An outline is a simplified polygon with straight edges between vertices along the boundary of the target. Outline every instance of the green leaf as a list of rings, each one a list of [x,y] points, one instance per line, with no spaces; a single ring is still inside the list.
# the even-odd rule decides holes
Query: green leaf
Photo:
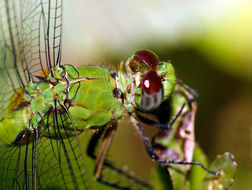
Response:
[[[190,183],[190,190],[198,190],[201,185],[203,180],[206,175],[206,171],[203,170],[200,166],[196,165],[192,165],[190,170],[189,179],[188,179]],[[196,143],[194,150],[193,160],[201,162],[203,165],[207,167],[208,164],[206,156],[198,144]]]
[[[212,162],[209,169],[213,171],[215,171],[219,170],[220,172],[221,173],[217,176],[216,176],[209,174],[205,177],[204,182],[201,187],[202,190],[209,189],[216,190],[229,189],[232,184],[234,181],[235,173],[236,175],[237,164],[234,157],[231,153],[230,153],[227,152],[222,155],[218,155],[216,159]]]
[[[172,182],[170,176],[165,170],[165,168],[163,168],[160,166],[159,165],[153,173],[152,172],[151,183],[151,190],[165,190],[170,189],[168,190],[173,190],[173,187]]]

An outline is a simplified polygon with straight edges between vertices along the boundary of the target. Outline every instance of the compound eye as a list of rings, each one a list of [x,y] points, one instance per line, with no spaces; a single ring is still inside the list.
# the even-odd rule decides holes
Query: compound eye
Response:
[[[154,94],[158,92],[159,92],[159,91],[161,87],[161,79],[158,75],[156,71],[151,70],[151,71],[148,72],[144,77],[142,83],[143,88],[144,92],[145,92],[150,95]]]
[[[130,67],[133,72],[138,72],[142,70],[140,69],[147,68],[152,68],[150,69],[155,70],[159,62],[159,59],[157,55],[151,51],[147,50],[140,50],[136,52],[135,53],[131,58],[129,64]]]
[[[149,111],[157,108],[161,103],[163,99],[163,90],[160,77],[155,70],[150,70],[144,77],[142,83],[142,91],[141,108],[146,111]]]

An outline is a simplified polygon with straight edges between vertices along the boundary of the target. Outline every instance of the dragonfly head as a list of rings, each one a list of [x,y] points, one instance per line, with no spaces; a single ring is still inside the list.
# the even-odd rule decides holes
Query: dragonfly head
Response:
[[[151,111],[158,108],[161,103],[168,98],[172,92],[174,88],[176,83],[176,79],[174,69],[171,63],[165,62],[160,62],[157,55],[151,51],[147,50],[138,50],[130,57],[127,63],[128,67],[132,73],[132,75],[135,78],[136,88],[134,96],[135,102],[138,108],[144,111]]]

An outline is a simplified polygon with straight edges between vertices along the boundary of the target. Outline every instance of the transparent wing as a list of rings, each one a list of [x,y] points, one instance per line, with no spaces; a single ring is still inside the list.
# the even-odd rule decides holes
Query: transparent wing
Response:
[[[72,124],[68,114],[66,110],[62,109],[49,111],[41,125],[39,133],[40,137],[38,141],[37,150],[37,167],[37,171],[39,174],[38,179],[40,179],[39,186],[46,189],[50,188],[61,189],[63,188],[68,189],[90,189],[89,181],[87,175],[85,168],[84,162],[84,158],[80,149],[79,138],[77,135],[83,131],[77,131]],[[54,176],[57,176],[57,182],[55,182]],[[49,177],[52,180],[48,180]]]
[[[19,3],[20,10],[16,11],[20,13],[20,18],[21,42],[22,46],[21,50],[23,54],[24,58],[22,64],[24,69],[29,71],[29,73],[34,80],[34,76],[41,75],[42,71],[47,77],[47,72],[50,72],[52,67],[54,67],[61,62],[62,26],[62,0],[24,0]]]
[[[24,88],[31,79],[35,81],[37,80],[36,76],[48,76],[48,72],[51,72],[51,68],[60,63],[61,59],[62,29],[62,5],[60,0],[49,0],[45,1],[39,0],[2,0],[0,3],[0,66],[0,96],[1,100],[0,105],[1,106],[0,117],[1,118],[6,114],[10,98],[15,93],[17,93],[17,88]]]
[[[1,189],[78,189],[91,189],[85,168],[84,162],[84,158],[80,150],[80,146],[76,135],[76,131],[71,126],[69,118],[64,110],[51,110],[44,116],[44,120],[41,124],[39,129],[29,134],[28,142],[21,146],[11,145],[8,147],[0,147],[0,185]],[[67,127],[66,124],[70,124]],[[81,131],[77,131],[79,134]]]
[[[55,0],[2,0],[0,3],[0,99],[0,121],[8,113],[20,107],[20,102],[13,102],[13,95],[21,97],[29,81],[39,81],[38,76],[48,76],[48,74],[55,65],[59,65],[61,61],[62,17],[62,2]],[[41,123],[38,129],[33,131],[29,131],[28,140],[22,145],[16,145],[12,144],[8,146],[0,145],[0,185],[1,189],[88,189],[88,181],[85,174],[85,168],[82,154],[81,153],[77,135],[70,123],[65,109],[60,111],[50,110]],[[19,101],[19,98],[14,99]]]

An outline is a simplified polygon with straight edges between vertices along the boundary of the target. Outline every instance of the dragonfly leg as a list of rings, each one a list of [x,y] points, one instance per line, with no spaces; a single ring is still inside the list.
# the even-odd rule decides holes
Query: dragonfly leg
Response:
[[[117,123],[112,123],[110,128],[109,126],[107,130],[106,130],[102,140],[102,142],[99,149],[98,153],[96,157],[96,162],[94,172],[94,178],[98,180],[99,179],[101,178],[103,165],[104,165],[105,159],[110,148],[114,135],[116,131],[117,125]]]
[[[110,145],[113,139],[113,137],[117,127],[117,123],[113,125],[111,126],[113,127],[107,127],[107,129],[103,128],[94,134],[93,135],[88,145],[87,153],[91,158],[96,159],[96,164],[94,172],[94,178],[98,181],[105,185],[106,185],[120,189],[128,190],[132,189],[129,187],[125,187],[118,185],[120,184],[110,182],[103,180],[102,175],[103,166],[105,166],[109,168],[113,171],[115,171],[119,174],[136,183],[141,185],[142,186],[146,187],[150,186],[146,183],[130,175],[121,169],[118,168],[114,166],[111,162],[106,159],[106,156],[109,150]],[[99,149],[99,151],[97,155],[94,154],[96,148],[98,144],[99,139],[103,136],[102,143]]]
[[[149,138],[145,136],[144,130],[140,123],[132,116],[131,117],[131,121],[138,135],[139,135],[145,146],[145,148],[148,154],[151,158],[159,163],[166,164],[173,164],[190,165],[198,165],[202,168],[209,173],[213,174],[214,175],[218,175],[219,173],[219,171],[215,172],[208,169],[200,162],[189,162],[183,161],[167,160],[161,159],[155,152],[155,151],[149,142]]]
[[[197,92],[193,89],[184,83],[180,81],[176,80],[178,81],[176,81],[178,85],[182,87],[190,93],[193,97],[188,99],[188,103],[189,103],[195,100],[198,96]]]
[[[154,125],[154,126],[159,128],[163,130],[167,130],[167,129],[171,128],[174,123],[179,117],[182,113],[184,108],[187,104],[190,106],[191,106],[191,104],[198,96],[195,90],[191,88],[187,85],[179,81],[177,81],[177,84],[183,88],[192,95],[192,97],[188,97],[186,102],[183,103],[180,108],[176,115],[174,116],[168,125],[167,125],[160,123],[155,123],[151,124]]]
[[[100,140],[102,136],[102,134],[103,134],[105,130],[104,127],[99,129],[92,135],[92,136],[90,140],[89,141],[88,147],[87,150],[87,155],[92,158],[95,159],[96,159],[95,150],[98,145],[99,138]]]

